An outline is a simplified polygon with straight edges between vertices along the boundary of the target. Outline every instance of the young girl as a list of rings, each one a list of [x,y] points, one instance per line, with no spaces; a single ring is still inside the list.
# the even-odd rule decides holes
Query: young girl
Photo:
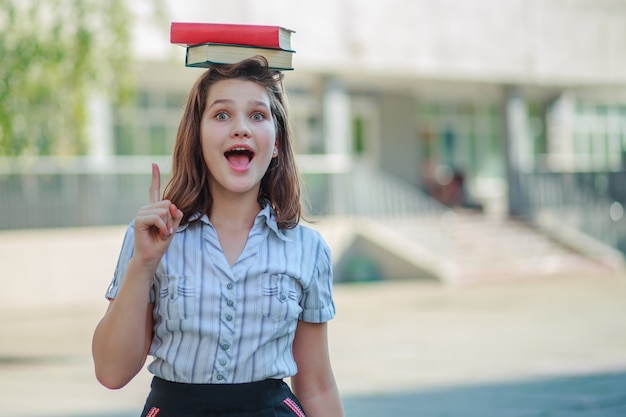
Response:
[[[299,185],[292,148],[281,73],[269,69],[264,58],[258,57],[235,64],[211,67],[199,78],[190,93],[178,132],[173,157],[172,176],[161,201],[159,168],[153,164],[149,205],[140,209],[125,237],[113,280],[105,296],[112,301],[93,335],[93,354],[96,376],[103,385],[112,389],[122,388],[141,370],[149,353],[154,359],[148,368],[154,377],[142,416],[158,417],[229,416],[344,416],[329,358],[326,322],[335,315],[329,249],[317,232],[298,224],[301,214]],[[283,379],[290,377],[293,394]]]

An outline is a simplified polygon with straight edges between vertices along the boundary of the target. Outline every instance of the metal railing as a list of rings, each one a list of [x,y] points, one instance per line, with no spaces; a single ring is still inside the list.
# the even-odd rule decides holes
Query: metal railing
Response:
[[[350,169],[344,172],[338,172],[322,174],[304,174],[306,187],[312,207],[312,214],[319,215],[361,216],[379,219],[395,218],[418,215],[428,213],[438,213],[446,211],[445,207],[412,185],[394,176],[363,162],[353,161]]]
[[[170,174],[170,158],[136,157],[116,157],[105,160],[98,160],[90,158],[42,158],[30,160],[0,159],[0,229],[67,227],[126,224],[130,222],[139,208],[146,204],[151,173],[150,166],[153,161],[159,163],[164,179]],[[309,216],[349,215],[366,216],[378,218],[392,218],[429,212],[443,211],[443,207],[412,186],[367,164],[349,158],[330,155],[308,156],[298,156],[303,175],[306,199],[305,210]]]
[[[520,174],[523,205],[520,210],[528,220],[556,226],[562,225],[570,229],[575,230],[626,254],[626,213],[624,213],[624,189],[617,184],[624,184],[626,173],[583,173],[567,172],[563,173],[545,172],[535,172]]]
[[[150,163],[158,162],[165,178],[169,175],[170,157],[116,157],[105,160],[89,158],[76,158],[0,159],[0,229],[65,227],[124,224],[129,223],[139,208],[146,203],[150,178]],[[301,155],[297,158],[303,174],[306,199],[305,212],[311,217],[336,215],[347,216],[364,216],[379,219],[385,219],[445,212],[446,208],[413,186],[366,163],[346,156],[328,155]],[[626,188],[620,185],[626,183],[626,172],[600,173],[569,173],[536,172],[521,174],[522,213],[531,223],[541,219],[555,225],[561,224],[585,234],[626,254]]]

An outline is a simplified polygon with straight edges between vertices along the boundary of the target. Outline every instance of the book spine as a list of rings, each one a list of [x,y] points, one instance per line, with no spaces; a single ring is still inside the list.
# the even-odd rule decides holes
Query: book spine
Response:
[[[217,25],[197,23],[177,23],[175,22],[171,24],[170,37],[170,43],[177,44],[192,45],[204,43],[236,44],[240,45],[255,46],[274,49],[281,49],[279,33],[281,29],[277,27],[265,26],[235,25]]]
[[[205,60],[206,61],[193,62],[185,63],[185,67],[192,68],[209,68],[217,65],[232,64],[229,62],[219,62],[215,61]],[[275,65],[270,65],[269,68],[273,70],[280,71],[292,71],[294,68],[290,66],[286,67]]]

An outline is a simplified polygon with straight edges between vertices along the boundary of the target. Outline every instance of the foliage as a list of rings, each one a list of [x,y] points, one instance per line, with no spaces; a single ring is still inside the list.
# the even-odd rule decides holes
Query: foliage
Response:
[[[0,156],[35,155],[74,155],[87,153],[87,115],[88,97],[104,91],[115,103],[123,102],[132,96],[131,30],[134,16],[129,8],[130,2],[123,0],[49,0],[45,1],[25,0],[0,0],[0,138]],[[160,0],[151,0],[156,15],[160,10]]]

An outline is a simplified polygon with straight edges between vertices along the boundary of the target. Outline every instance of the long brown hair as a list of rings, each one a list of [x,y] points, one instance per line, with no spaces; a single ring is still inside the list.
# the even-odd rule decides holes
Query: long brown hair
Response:
[[[266,59],[260,56],[241,61],[237,64],[213,66],[200,76],[192,88],[188,97],[183,116],[178,129],[173,155],[172,176],[165,189],[164,198],[173,202],[184,214],[183,223],[189,223],[190,217],[198,213],[210,215],[213,200],[209,184],[210,174],[203,157],[200,134],[202,116],[205,110],[210,87],[217,81],[228,79],[238,79],[252,81],[262,86],[267,90],[270,100],[270,108],[276,128],[276,141],[279,152],[277,157],[273,158],[261,182],[258,200],[262,206],[267,200],[275,212],[279,228],[294,228],[301,218],[300,183],[291,142],[291,132],[282,80],[284,75],[278,71],[269,69]]]

